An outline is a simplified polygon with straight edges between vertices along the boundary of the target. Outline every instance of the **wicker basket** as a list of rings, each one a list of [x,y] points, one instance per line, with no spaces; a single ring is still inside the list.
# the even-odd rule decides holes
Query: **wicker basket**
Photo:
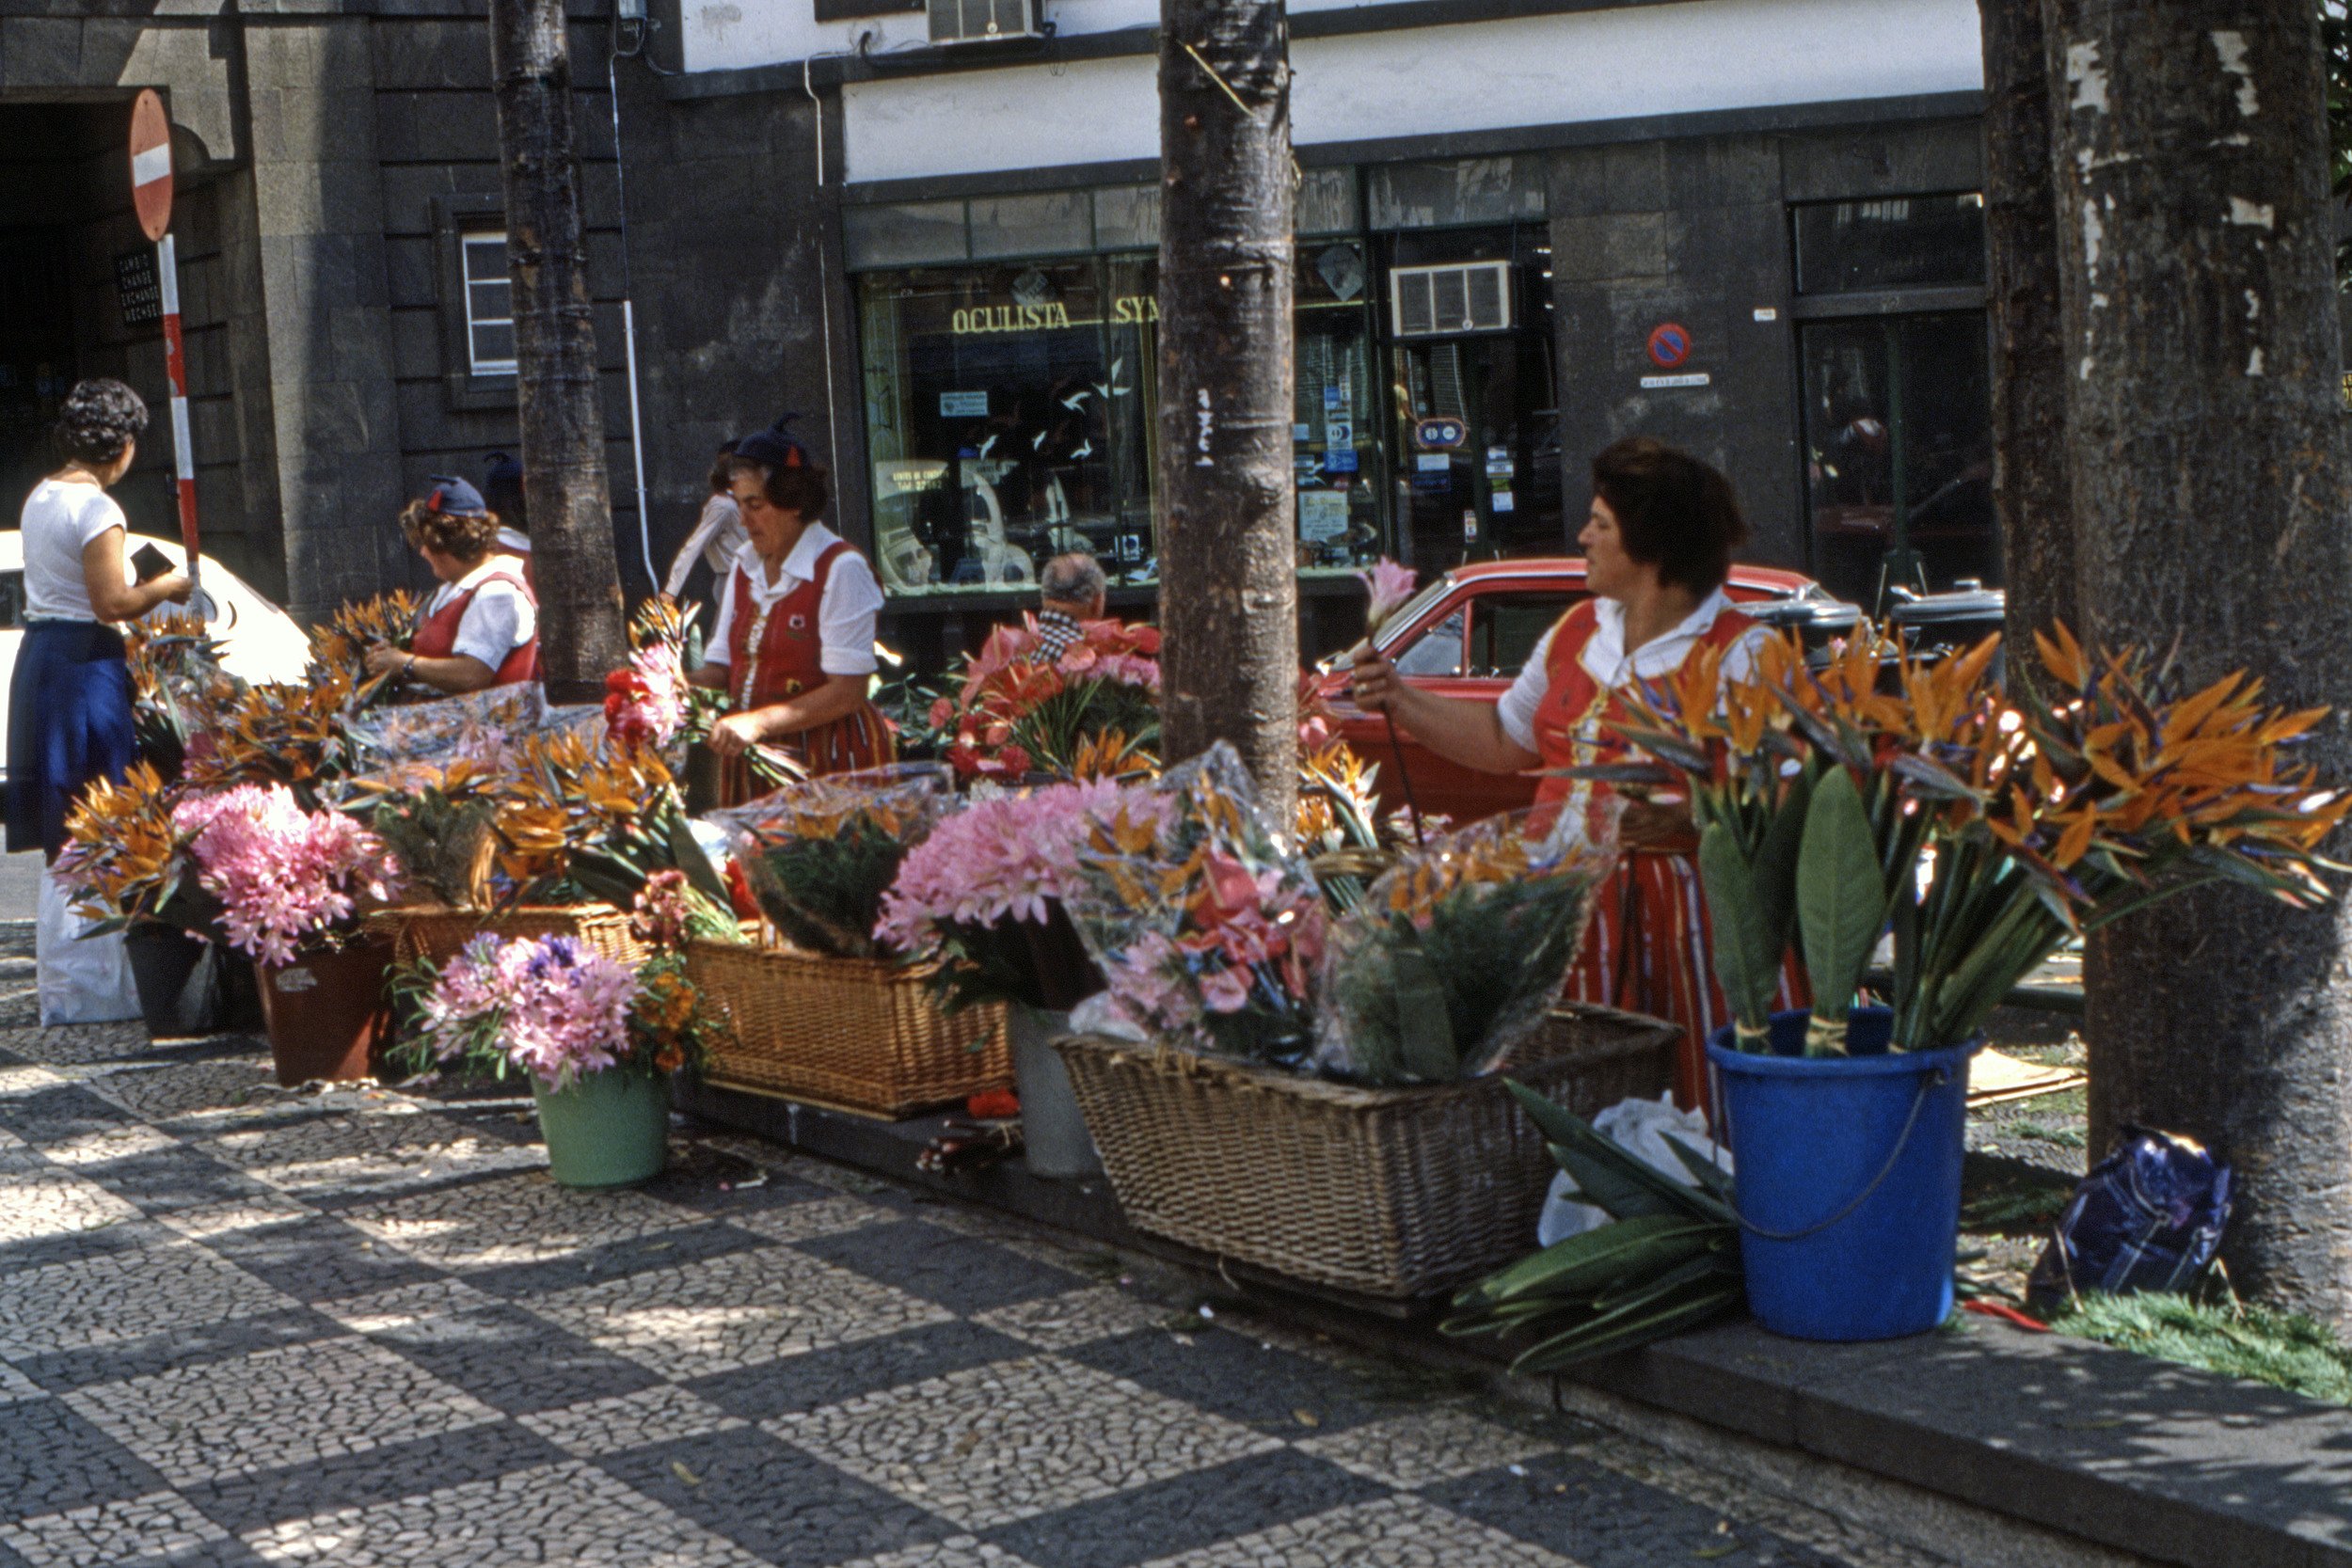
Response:
[[[1529,1252],[1553,1166],[1541,1136],[1495,1075],[1439,1086],[1369,1089],[1170,1049],[1077,1036],[1057,1042],[1125,1217],[1140,1229],[1298,1280],[1390,1300],[1412,1300],[1461,1284]],[[1667,1086],[1679,1026],[1613,1009],[1570,1005],[1555,1012],[1544,1032],[1514,1053],[1509,1075],[1586,1117],[1629,1096],[1656,1096]]]
[[[567,934],[583,942],[595,954],[635,967],[648,958],[646,947],[630,933],[628,915],[608,904],[590,903],[574,906],[520,906],[502,911],[428,905],[399,907],[377,911],[368,918],[369,928],[393,937],[397,960],[406,963],[421,957],[443,966],[473,937],[486,933],[507,940]]]
[[[826,957],[786,948],[696,940],[689,943],[689,974],[706,997],[727,1015],[726,1038],[708,1052],[703,1077],[713,1085],[748,1089],[878,1117],[896,1117],[1011,1085],[1012,1073],[1004,1008],[996,1004],[946,1015],[925,984],[930,970],[877,960]]]

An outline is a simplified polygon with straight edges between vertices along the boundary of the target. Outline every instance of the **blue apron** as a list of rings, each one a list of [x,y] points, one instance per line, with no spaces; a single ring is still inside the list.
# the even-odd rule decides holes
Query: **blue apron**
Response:
[[[93,622],[29,621],[11,676],[8,726],[7,848],[10,853],[39,847],[54,856],[66,843],[64,820],[75,796],[94,778],[120,781],[137,753],[124,639],[113,626]]]

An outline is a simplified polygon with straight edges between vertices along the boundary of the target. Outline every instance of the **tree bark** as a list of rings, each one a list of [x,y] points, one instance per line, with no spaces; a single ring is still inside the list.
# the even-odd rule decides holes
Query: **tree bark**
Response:
[[[2271,700],[2297,705],[2352,699],[2352,531],[2344,526],[2338,341],[2320,55],[2312,0],[2051,0],[2045,15],[2056,105],[2074,515],[2086,521],[2076,546],[2090,632],[2101,643],[2178,650],[2183,680],[2198,685],[2244,667],[2262,676]],[[2343,1172],[2352,1139],[2352,982],[2344,969],[2345,913],[2297,913],[2232,889],[2197,894],[2113,927],[2091,942],[2088,967],[2091,1134],[2099,1149],[2130,1122],[2204,1139],[2235,1167],[2237,1207],[2226,1255],[2238,1286],[2342,1323],[2352,1318],[2352,1186]],[[2352,777],[2352,745],[2341,717],[2327,725],[2307,753],[2331,778]]]
[[[2081,622],[2071,483],[2065,451],[2065,350],[2060,320],[2057,221],[2051,172],[2052,109],[2040,0],[1979,0],[1987,103],[1983,121],[1992,354],[1993,497],[2003,550],[2010,677],[2030,679],[2039,673],[2029,634],[2057,621],[2079,629]]]
[[[1164,740],[1171,762],[1229,740],[1251,772],[1270,821],[1289,832],[1296,790],[1296,562],[1292,431],[1295,166],[1291,154],[1286,13],[1282,0],[1163,0],[1159,67],[1164,198],[1158,290]]]
[[[489,0],[491,45],[517,352],[521,457],[531,515],[542,660],[551,701],[599,701],[604,673],[626,661],[626,613],[614,550],[573,118],[573,87],[561,0]]]

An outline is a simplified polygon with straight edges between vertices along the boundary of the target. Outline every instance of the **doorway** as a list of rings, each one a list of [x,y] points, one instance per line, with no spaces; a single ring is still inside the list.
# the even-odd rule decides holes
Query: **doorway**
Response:
[[[75,378],[72,291],[62,232],[52,230],[0,231],[0,500],[9,513],[0,527],[13,527],[16,506],[49,467],[47,433]]]

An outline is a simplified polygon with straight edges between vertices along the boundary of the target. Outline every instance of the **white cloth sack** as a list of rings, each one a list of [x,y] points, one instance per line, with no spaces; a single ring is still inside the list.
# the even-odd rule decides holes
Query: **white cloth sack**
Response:
[[[1679,1111],[1667,1094],[1655,1101],[1633,1097],[1603,1111],[1592,1120],[1595,1130],[1647,1164],[1686,1186],[1696,1187],[1697,1180],[1668,1146],[1668,1136],[1729,1174],[1733,1164],[1728,1149],[1720,1149],[1708,1135],[1705,1118],[1698,1111]],[[1602,1209],[1578,1201],[1579,1187],[1565,1170],[1555,1176],[1538,1221],[1538,1243],[1545,1247],[1609,1222],[1610,1216]]]
[[[122,932],[84,939],[81,934],[95,923],[72,910],[72,896],[50,871],[42,872],[36,929],[37,986],[40,1022],[42,1026],[119,1022],[141,1017]]]

